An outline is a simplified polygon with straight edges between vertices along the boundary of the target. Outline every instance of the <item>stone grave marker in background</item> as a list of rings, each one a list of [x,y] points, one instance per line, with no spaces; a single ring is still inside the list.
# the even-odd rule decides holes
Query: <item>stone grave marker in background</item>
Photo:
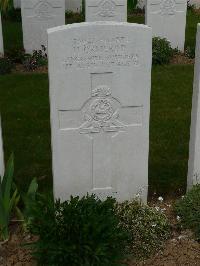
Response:
[[[0,119],[0,176],[2,177],[4,173],[4,159],[3,144],[2,136],[1,121],[1,116]]]
[[[65,8],[67,11],[71,11],[76,13],[77,11],[78,13],[81,12],[82,8],[82,0],[65,0]]]
[[[22,22],[23,30],[23,35],[24,47],[27,53],[31,53],[35,50],[41,50],[41,45],[47,46],[47,29],[53,27],[63,25],[65,24],[65,0],[22,0],[21,3]]]
[[[173,48],[177,48],[182,51],[184,51],[185,35],[186,20],[187,4],[187,0],[148,0],[146,4],[146,10],[145,19],[148,26],[152,27],[153,35],[154,36],[168,39],[170,41]]]
[[[195,68],[194,75],[193,98],[192,109],[191,121],[190,140],[190,144],[188,172],[188,189],[189,189],[195,184],[200,183],[200,24],[198,24],[196,46]]]
[[[136,194],[143,190],[142,198],[145,202],[147,198],[148,176],[149,125],[151,76],[152,40],[151,28],[144,25],[114,22],[94,22],[69,25],[48,30],[48,45],[50,92],[51,120],[53,158],[54,196],[63,200],[69,199],[71,194],[83,196],[87,193],[94,193],[101,198],[112,196],[121,201],[133,198]]]
[[[112,21],[127,22],[127,0],[85,0],[85,12],[86,22],[101,21]]]
[[[4,54],[3,39],[2,25],[1,14],[0,12],[0,57]]]

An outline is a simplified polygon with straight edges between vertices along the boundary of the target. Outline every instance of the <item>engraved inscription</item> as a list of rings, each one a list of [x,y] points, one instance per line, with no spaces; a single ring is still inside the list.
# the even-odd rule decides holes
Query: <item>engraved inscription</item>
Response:
[[[111,0],[103,0],[99,5],[99,10],[97,14],[98,16],[105,17],[112,17],[116,16],[116,6],[115,2],[114,2]]]
[[[113,66],[128,66],[133,65],[137,66],[139,63],[138,53],[132,53],[128,52],[128,46],[130,42],[128,38],[119,36],[114,38],[100,39],[95,38],[87,39],[74,39],[72,44],[73,50],[73,54],[65,59],[63,63],[66,69],[72,67],[79,68],[100,67]]]
[[[121,106],[119,102],[119,101],[112,97],[111,93],[111,89],[107,86],[105,85],[101,85],[93,90],[91,99],[86,103],[83,109],[84,118],[85,122],[83,124],[80,128],[80,133],[83,134],[96,133],[100,133],[101,131],[106,132],[117,132],[124,127],[123,123],[122,123],[118,120],[119,114],[119,109]]]
[[[176,4],[175,0],[163,0],[160,5],[161,14],[164,15],[174,15],[176,11]]]
[[[51,4],[46,1],[39,1],[41,2],[37,3],[35,7],[34,6],[35,17],[39,19],[47,19],[52,18],[52,8]]]

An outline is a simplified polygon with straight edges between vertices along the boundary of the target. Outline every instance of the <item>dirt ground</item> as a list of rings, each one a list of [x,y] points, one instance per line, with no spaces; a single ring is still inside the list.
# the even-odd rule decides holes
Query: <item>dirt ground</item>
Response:
[[[152,200],[150,204],[151,206],[158,207],[165,213],[170,221],[172,229],[172,234],[170,239],[166,241],[163,250],[160,251],[147,260],[138,262],[139,261],[130,260],[125,263],[128,266],[141,266],[145,265],[150,266],[196,266],[194,265],[200,266],[200,244],[194,240],[193,234],[189,230],[181,231],[180,227],[177,226],[177,218],[173,211],[173,200],[168,200],[165,202],[160,202],[157,200]],[[0,266],[33,266],[37,265],[35,261],[32,258],[28,249],[23,247],[24,243],[33,241],[33,238],[31,236],[23,234],[19,227],[14,224],[11,228],[12,232],[10,240],[4,244],[0,244]]]

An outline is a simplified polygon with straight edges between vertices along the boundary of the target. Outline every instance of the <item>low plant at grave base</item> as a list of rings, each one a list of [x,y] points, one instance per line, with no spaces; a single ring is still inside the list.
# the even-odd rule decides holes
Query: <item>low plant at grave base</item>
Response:
[[[176,202],[175,206],[175,210],[177,214],[180,218],[180,224],[184,227],[182,228],[190,229],[194,232],[197,240],[200,241],[200,184],[198,184],[193,187],[186,195]]]
[[[10,74],[12,69],[13,69],[13,65],[11,61],[11,60],[6,57],[2,57],[2,59],[0,56],[0,75]]]
[[[96,199],[94,195],[81,198],[78,197],[72,198],[68,201],[61,203],[59,200],[54,203],[52,199],[47,199],[40,195],[37,195],[37,200],[32,207],[31,222],[29,226],[29,231],[40,238],[30,246],[32,249],[33,254],[41,265],[50,265],[89,266],[100,266],[120,265],[118,260],[122,258],[128,236],[126,232],[119,225],[119,219],[115,212],[115,199],[109,198],[104,201]]]
[[[195,47],[192,47],[188,46],[185,50],[185,55],[190,59],[194,59],[195,57]]]
[[[12,211],[15,207],[19,201],[19,197],[17,189],[12,193],[13,178],[14,170],[14,161],[13,156],[12,154],[8,162],[3,178],[0,178],[0,239],[4,241],[8,239],[9,237],[9,224]]]
[[[37,69],[39,67],[47,65],[48,61],[47,58],[46,47],[43,45],[42,44],[41,50],[35,50],[32,55],[26,55],[23,64],[24,68],[28,71],[31,71]]]
[[[24,62],[25,58],[26,54],[25,56],[25,51],[24,49],[20,49],[15,47],[14,47],[10,48],[11,49],[5,51],[5,53],[8,59],[9,57],[10,61],[11,61],[16,64],[22,64]]]
[[[121,204],[117,204],[117,212],[119,216],[120,220],[120,225],[129,232],[130,232],[131,236],[129,243],[127,247],[127,252],[137,259],[146,258],[157,251],[162,248],[164,241],[169,237],[170,233],[170,228],[169,224],[165,215],[155,209],[143,204],[137,200],[127,201]]]
[[[37,180],[35,177],[31,182],[26,193],[22,193],[20,194],[20,198],[23,204],[24,210],[23,208],[23,212],[17,205],[15,208],[16,214],[21,221],[23,221],[23,227],[24,231],[27,231],[27,228],[31,222],[31,208],[32,204],[34,204],[36,200],[37,190],[38,192],[38,185]]]
[[[153,38],[152,49],[152,60],[154,65],[158,65],[167,64],[169,63],[174,54],[174,51],[171,46],[170,42],[167,39],[163,38],[155,37]]]

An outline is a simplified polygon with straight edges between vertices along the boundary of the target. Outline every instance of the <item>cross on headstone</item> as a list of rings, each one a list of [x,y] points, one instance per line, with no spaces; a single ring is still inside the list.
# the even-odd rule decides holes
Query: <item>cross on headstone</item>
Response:
[[[112,139],[125,132],[129,127],[142,126],[142,116],[143,106],[122,106],[119,99],[116,99],[112,94],[112,73],[91,73],[91,97],[85,102],[80,110],[59,110],[60,120],[60,124],[61,130],[70,131],[77,131],[85,137],[89,138],[92,143],[92,180],[91,191],[101,196],[102,194],[115,193],[116,191],[114,180],[112,180],[112,164],[111,160],[112,156]],[[79,126],[74,128],[69,126],[68,119],[69,115],[73,115],[73,112],[75,117],[79,116],[81,121],[77,123]],[[102,84],[103,80],[109,83],[106,84]],[[120,117],[123,112],[123,118]]]
[[[146,24],[152,27],[153,33],[154,36],[158,36],[162,38],[166,38],[170,41],[173,48],[177,48],[177,46],[179,50],[184,50],[185,32],[186,20],[187,0],[148,0],[146,3]]]

